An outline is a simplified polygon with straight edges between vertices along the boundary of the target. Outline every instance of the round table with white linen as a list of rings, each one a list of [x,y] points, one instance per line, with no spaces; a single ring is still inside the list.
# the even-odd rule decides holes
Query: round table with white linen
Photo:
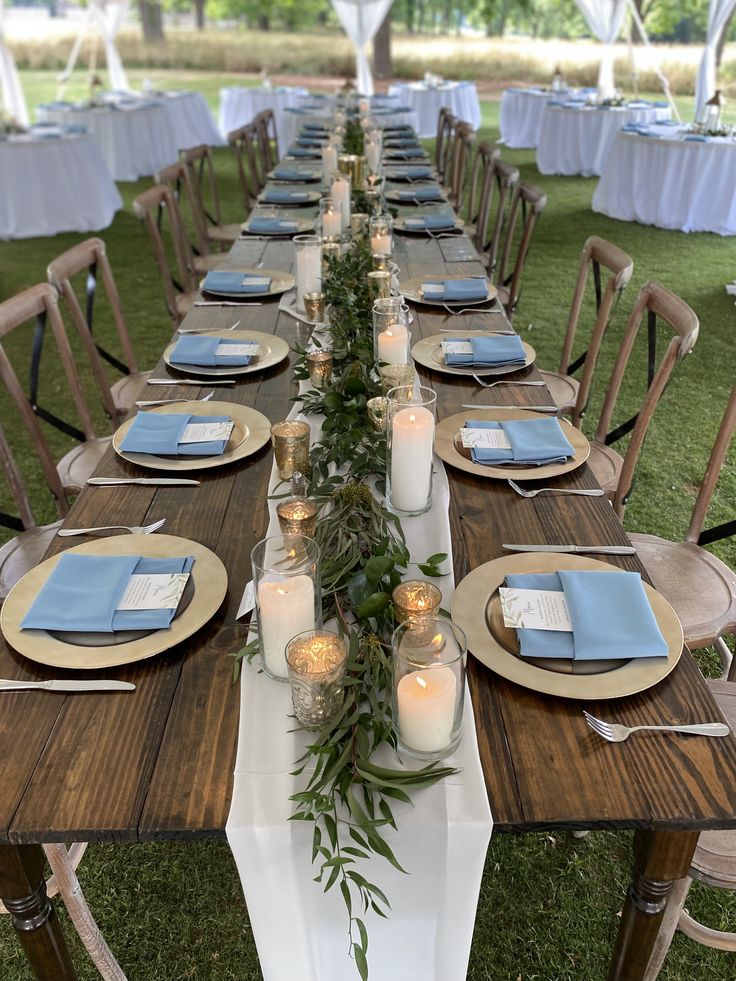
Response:
[[[94,138],[86,133],[65,134],[47,127],[43,135],[31,133],[0,138],[0,173],[2,177],[2,190],[0,194],[0,239],[15,239],[54,235],[64,232],[94,232],[108,227],[123,203]]]
[[[481,124],[481,112],[477,89],[474,83],[463,81],[461,82],[446,82],[436,86],[427,86],[424,82],[401,83],[392,84],[388,95],[398,97],[402,104],[406,104],[416,111],[418,119],[417,132],[422,139],[436,136],[439,111],[442,107],[448,108],[457,118],[470,123],[475,130],[479,129]]]
[[[224,145],[225,141],[219,131],[215,120],[203,95],[199,92],[182,90],[157,93],[155,101],[162,105],[170,119],[178,149],[185,149],[200,145],[219,146]]]
[[[38,107],[37,116],[40,122],[51,122],[60,125],[82,125],[95,138],[112,177],[117,181],[134,181],[144,176],[149,176],[178,160],[178,144],[169,112],[157,102],[131,99],[99,106],[84,107],[61,103],[55,103]]]
[[[537,147],[544,109],[548,102],[562,100],[577,101],[577,95],[573,90],[555,91],[548,89],[531,87],[527,88],[511,87],[503,92],[500,108],[500,122],[501,142],[512,149],[533,149]],[[584,102],[585,96],[581,91],[579,101]]]
[[[614,107],[589,106],[571,102],[561,105],[547,103],[544,109],[536,155],[537,166],[541,174],[596,176],[601,174],[617,134],[623,126],[633,123],[651,123],[669,118],[671,110],[668,105],[640,102]]]
[[[682,127],[651,126],[647,133],[619,132],[593,198],[593,210],[613,218],[688,232],[712,232],[723,236],[736,235],[736,141],[729,137],[711,137],[695,139]]]
[[[279,149],[282,154],[288,143],[282,132],[284,110],[290,107],[295,107],[309,94],[307,88],[285,86],[268,89],[233,86],[220,89],[219,126],[222,133],[225,138],[229,132],[252,121],[259,112],[270,109],[274,112]]]

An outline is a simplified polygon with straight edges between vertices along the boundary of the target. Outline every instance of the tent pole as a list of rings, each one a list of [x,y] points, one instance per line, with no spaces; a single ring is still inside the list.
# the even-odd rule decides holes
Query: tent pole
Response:
[[[682,122],[680,114],[670,89],[670,84],[668,79],[657,65],[655,71],[661,83],[665,95],[672,109],[674,116],[678,122]],[[651,44],[638,11],[633,0],[629,0],[629,7],[632,18],[636,24],[646,47],[651,50]]]

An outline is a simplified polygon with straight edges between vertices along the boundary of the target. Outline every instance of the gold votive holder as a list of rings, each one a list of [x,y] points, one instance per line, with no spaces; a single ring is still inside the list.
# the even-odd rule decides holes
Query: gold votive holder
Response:
[[[338,155],[338,171],[343,174],[348,175],[352,178],[353,187],[359,187],[364,183],[365,157],[360,155],[343,153]]]
[[[352,213],[351,218],[351,231],[354,237],[361,237],[363,238],[367,236],[369,227],[369,215],[364,213]]]
[[[332,375],[333,361],[333,353],[325,351],[315,351],[307,354],[306,361],[309,372],[311,382],[315,388],[321,390],[327,387],[330,383]]]
[[[397,620],[401,623],[435,615],[439,609],[442,598],[440,590],[430,582],[417,580],[404,582],[395,587],[392,594],[392,599]]]
[[[339,259],[341,253],[340,244],[336,239],[330,238],[323,238],[322,243],[322,270],[323,276],[327,275],[329,271],[330,261]]]
[[[391,388],[413,386],[414,380],[414,369],[413,365],[401,364],[388,364],[380,367],[379,370],[384,394],[388,392]]]
[[[271,436],[276,465],[281,479],[291,479],[295,471],[307,472],[309,468],[309,456],[310,428],[307,422],[293,420],[276,423],[271,428]]]
[[[373,268],[374,271],[383,271],[391,273],[392,269],[393,259],[391,254],[373,253],[371,256]]]
[[[306,315],[310,322],[316,324],[324,322],[325,304],[324,294],[321,292],[306,292],[304,295],[304,302]]]
[[[276,510],[281,532],[285,535],[302,535],[308,538],[314,538],[316,530],[318,507],[313,500],[302,497],[293,497],[279,503]]]
[[[306,730],[319,730],[328,725],[339,713],[344,699],[344,678],[347,660],[347,646],[343,638],[330,631],[318,629],[299,633],[289,641],[286,647],[286,659],[291,687],[293,705],[297,719]]]
[[[370,187],[364,192],[371,208],[372,214],[379,214],[382,210],[382,204],[381,191],[380,187]]]
[[[368,400],[366,404],[366,408],[369,419],[374,429],[379,432],[385,432],[387,419],[387,399],[381,395]]]
[[[367,273],[369,292],[372,300],[390,298],[391,292],[391,273],[387,270],[374,270]]]

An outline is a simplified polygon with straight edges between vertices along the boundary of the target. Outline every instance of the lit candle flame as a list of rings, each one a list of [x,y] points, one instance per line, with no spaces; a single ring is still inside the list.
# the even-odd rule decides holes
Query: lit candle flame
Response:
[[[411,414],[409,418],[409,422],[413,424],[415,422],[416,418],[414,414]]]
[[[286,590],[279,587],[277,589],[278,594],[284,596],[282,595],[287,595],[287,590]]]
[[[424,690],[428,690],[428,686],[429,687],[427,683],[421,676],[417,676],[416,681],[419,686]]]

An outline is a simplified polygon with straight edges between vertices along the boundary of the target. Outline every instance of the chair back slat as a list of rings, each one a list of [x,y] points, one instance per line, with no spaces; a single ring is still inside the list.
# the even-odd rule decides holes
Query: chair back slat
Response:
[[[444,136],[442,142],[441,153],[438,170],[438,175],[442,184],[447,187],[451,186],[452,178],[452,167],[454,160],[454,148],[456,131],[459,120],[448,110],[446,114],[444,123],[445,129]]]
[[[445,143],[448,133],[448,126],[449,122],[448,117],[452,116],[451,110],[444,106],[439,109],[437,131],[434,150],[434,165],[441,178],[442,174],[442,165],[444,161],[444,155]]]
[[[515,188],[512,199],[497,279],[498,284],[508,288],[508,298],[506,302],[506,314],[512,321],[520,296],[521,282],[528,255],[535,226],[547,203],[547,196],[539,187],[521,181]],[[522,223],[520,239],[512,265],[512,256],[514,249],[517,224],[520,218]]]
[[[208,252],[207,227],[206,217],[199,196],[195,191],[191,177],[191,173],[184,161],[181,160],[158,171],[154,178],[157,184],[167,184],[173,192],[177,202],[181,216],[181,226],[184,230],[189,246],[184,252],[193,264],[194,254],[203,255]],[[190,215],[194,241],[190,240],[184,219],[183,203]]]
[[[468,195],[466,211],[466,223],[475,227],[474,243],[477,247],[477,230],[484,203],[484,196],[488,175],[494,161],[500,157],[500,150],[486,142],[479,142],[477,148],[471,170],[468,186]]]
[[[696,500],[686,537],[686,541],[702,543],[703,529],[708,510],[736,428],[736,384],[732,389],[716,438]],[[724,535],[710,535],[706,532],[707,541],[717,540]]]
[[[470,124],[461,121],[457,126],[454,140],[451,187],[448,196],[450,202],[456,211],[460,211],[462,207],[469,163],[472,155],[472,150],[475,140],[475,132]]]
[[[479,252],[487,257],[487,267],[489,275],[494,279],[502,233],[507,223],[507,207],[514,189],[519,182],[520,174],[519,169],[504,161],[498,156],[493,156],[486,171],[481,194],[481,203],[476,232],[475,244]],[[493,226],[489,233],[490,219],[493,208],[493,198],[495,192],[497,198]]]
[[[250,211],[264,185],[265,181],[261,181],[261,173],[257,157],[256,148],[258,141],[258,135],[255,123],[251,122],[228,133],[227,139],[235,154],[246,213]]]
[[[189,172],[191,186],[196,197],[205,233],[208,219],[214,225],[222,225],[222,215],[219,191],[211,148],[206,143],[181,151],[181,158]],[[204,188],[205,180],[208,186],[210,202],[213,214],[208,214]]]
[[[255,120],[260,151],[266,171],[270,170],[276,165],[278,158],[278,142],[275,117],[273,109],[265,109],[258,113]]]

